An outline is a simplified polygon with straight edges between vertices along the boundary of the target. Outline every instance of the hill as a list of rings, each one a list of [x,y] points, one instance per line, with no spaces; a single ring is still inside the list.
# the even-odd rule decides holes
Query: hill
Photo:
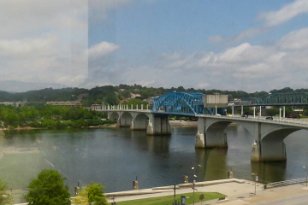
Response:
[[[190,92],[199,92],[207,94],[221,93],[229,95],[230,99],[240,98],[243,99],[250,97],[265,97],[270,94],[264,91],[249,93],[242,91],[211,90],[189,88],[187,89],[181,86],[176,88],[173,87],[169,88],[158,87],[160,88],[146,87],[139,85],[123,85],[113,86],[109,85],[92,88],[93,89],[77,88],[64,88],[58,89],[48,88],[24,92],[14,93],[4,91],[0,91],[0,102],[14,102],[39,103],[44,103],[52,101],[80,101],[83,105],[88,106],[95,103],[116,104],[131,101],[143,101],[155,96],[161,95],[167,92],[175,91]],[[308,89],[297,89],[295,90],[287,87],[279,90],[272,90],[270,93],[289,93],[304,92],[308,93]]]

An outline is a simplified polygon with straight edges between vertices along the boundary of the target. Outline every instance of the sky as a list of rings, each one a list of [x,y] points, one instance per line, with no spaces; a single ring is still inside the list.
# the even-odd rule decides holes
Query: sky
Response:
[[[308,88],[308,0],[189,0],[52,0],[0,0],[0,22],[2,26],[0,33],[0,90],[4,88],[14,90],[48,87],[84,87],[89,88],[102,85],[135,84],[157,87],[174,87],[183,86],[187,88],[256,91],[278,89],[286,87],[297,88]]]

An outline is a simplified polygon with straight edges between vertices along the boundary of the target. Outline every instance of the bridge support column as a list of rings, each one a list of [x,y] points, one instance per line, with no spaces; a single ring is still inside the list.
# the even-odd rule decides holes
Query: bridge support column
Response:
[[[286,110],[284,105],[283,107],[283,118],[287,117],[286,116]]]
[[[195,148],[197,149],[201,148],[205,148],[205,122],[204,118],[198,118],[198,125],[196,137]]]
[[[244,113],[244,109],[242,104],[241,109],[241,115],[242,117]]]
[[[169,135],[171,134],[171,130],[169,122],[169,119],[167,115],[158,115],[150,114],[149,117],[149,122],[147,128],[147,134],[150,135]]]
[[[251,161],[256,162],[262,161],[261,152],[261,146],[259,141],[255,140],[252,145]]]

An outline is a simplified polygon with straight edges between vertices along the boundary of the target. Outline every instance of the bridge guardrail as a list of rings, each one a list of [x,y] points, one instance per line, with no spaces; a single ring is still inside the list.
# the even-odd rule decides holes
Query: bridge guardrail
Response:
[[[242,120],[254,121],[267,122],[272,122],[278,124],[288,125],[293,126],[301,126],[308,127],[308,120],[303,120],[288,118],[284,118],[274,117],[273,120],[266,120],[266,116],[258,116],[252,117],[254,116],[248,116],[244,118],[240,115],[230,115],[224,116],[218,115],[198,114],[197,113],[196,117],[207,117],[224,119],[229,118],[227,119]],[[126,106],[121,107],[119,106],[104,106],[106,107],[96,108],[92,110],[99,111],[119,111],[140,112],[149,112],[147,113],[154,112],[151,110],[146,108],[140,107],[133,108]],[[174,113],[165,113],[168,114],[176,114]],[[188,114],[183,113],[183,115],[187,115],[188,117]]]
[[[269,183],[265,184],[264,187],[265,189],[269,189],[272,188],[285,186],[297,184],[307,183],[307,178],[297,178],[299,179],[294,179],[282,181]]]

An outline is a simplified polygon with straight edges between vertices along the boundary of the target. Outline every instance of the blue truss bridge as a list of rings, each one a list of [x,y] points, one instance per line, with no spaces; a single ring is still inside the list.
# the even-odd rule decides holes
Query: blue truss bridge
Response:
[[[292,93],[275,93],[273,94],[269,93],[268,95],[261,98],[253,97],[244,98],[240,101],[237,101],[239,102],[234,101],[234,105],[237,106],[242,106],[240,105],[249,106],[308,106],[308,93],[306,92],[296,92]]]
[[[308,130],[308,121],[288,118],[285,117],[285,106],[290,105],[298,105],[302,106],[307,105],[307,101],[308,95],[304,93],[299,94],[277,95],[271,95],[261,99],[250,99],[250,101],[241,101],[235,106],[235,102],[231,105],[232,109],[232,113],[227,115],[222,115],[218,113],[227,109],[219,105],[214,108],[210,101],[204,100],[207,95],[199,93],[171,92],[164,95],[155,97],[153,99],[151,107],[140,105],[96,105],[91,107],[93,111],[106,112],[109,120],[114,121],[118,127],[128,127],[132,130],[145,130],[147,135],[157,136],[158,135],[170,135],[172,131],[169,121],[169,116],[180,116],[195,117],[197,120],[197,130],[195,144],[195,148],[216,148],[214,147],[224,148],[228,147],[228,142],[225,130],[231,123],[241,125],[253,137],[251,157],[251,161],[283,161],[287,159],[286,148],[284,143],[284,139],[294,132],[303,129]],[[275,105],[280,107],[279,117],[275,117],[268,119],[262,115],[262,106]],[[253,115],[243,117],[243,106],[253,106]],[[239,105],[242,107],[240,115],[236,115],[234,111],[234,107]],[[228,106],[227,102],[224,106]]]
[[[204,105],[204,100],[205,94],[199,93],[195,93],[175,92],[171,92],[164,95],[155,97],[153,99],[152,112],[157,113],[165,113],[171,115],[195,116],[198,114],[213,114],[214,110],[210,108],[206,108]]]
[[[205,105],[205,100],[206,94],[195,92],[191,93],[185,92],[170,92],[160,96],[153,97],[151,105],[146,107],[146,108],[141,105],[137,106],[119,104],[121,105],[101,105],[106,109],[118,109],[116,110],[124,109],[128,110],[129,109],[148,110],[146,111],[159,114],[173,115],[184,116],[196,116],[201,114],[212,115],[218,114],[225,115],[227,107],[232,107],[232,115],[234,115],[234,107],[241,106],[243,111],[243,107],[247,106],[254,107],[254,113],[257,107],[261,107],[257,109],[260,109],[264,106],[280,106],[285,114],[285,106],[308,106],[308,92],[289,93],[279,94],[280,93],[270,94],[262,98],[251,97],[240,99],[234,99],[230,100],[228,104],[225,105],[225,107],[216,108]]]

